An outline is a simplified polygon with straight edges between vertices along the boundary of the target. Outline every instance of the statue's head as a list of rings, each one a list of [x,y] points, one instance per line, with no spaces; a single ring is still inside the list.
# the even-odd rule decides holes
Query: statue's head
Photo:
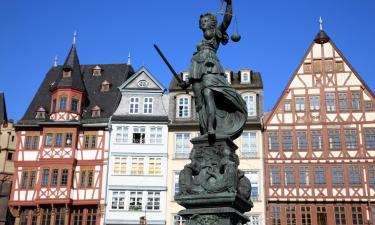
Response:
[[[200,16],[199,25],[200,29],[204,30],[216,28],[218,21],[217,23],[217,18],[215,14],[211,13],[207,13]]]

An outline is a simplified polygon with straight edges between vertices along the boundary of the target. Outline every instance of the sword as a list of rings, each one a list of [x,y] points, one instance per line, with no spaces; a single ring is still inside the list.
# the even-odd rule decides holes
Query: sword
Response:
[[[153,44],[154,47],[165,63],[169,69],[172,73],[175,78],[179,84],[180,88],[181,86],[184,82],[179,76],[168,61],[164,55],[161,51],[156,44]],[[183,88],[186,92],[188,95],[188,90]]]

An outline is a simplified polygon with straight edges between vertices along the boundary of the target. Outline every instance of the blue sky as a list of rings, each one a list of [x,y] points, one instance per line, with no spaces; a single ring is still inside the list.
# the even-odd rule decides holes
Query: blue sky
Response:
[[[0,90],[5,92],[7,105],[8,117],[19,120],[23,115],[45,75],[52,65],[54,56],[58,55],[60,64],[62,64],[71,46],[73,32],[77,29],[77,48],[81,64],[118,63],[126,63],[129,51],[132,56],[132,66],[137,70],[143,65],[168,88],[172,76],[152,47],[152,43],[157,43],[164,52],[177,71],[188,69],[191,56],[202,35],[198,27],[198,16],[205,12],[217,12],[220,8],[220,0],[90,0],[66,0],[62,1],[50,0],[3,0],[0,4],[0,26],[1,30],[0,41]],[[271,110],[319,29],[318,18],[322,15],[324,22],[324,29],[358,72],[371,88],[375,88],[374,66],[375,62],[375,0],[325,0],[318,1],[296,0],[233,0],[234,10],[238,17],[238,25],[242,40],[236,44],[232,42],[220,48],[218,54],[224,67],[237,71],[242,68],[249,67],[262,73],[264,85],[265,103],[265,110]],[[229,27],[229,33],[233,32],[233,27]]]

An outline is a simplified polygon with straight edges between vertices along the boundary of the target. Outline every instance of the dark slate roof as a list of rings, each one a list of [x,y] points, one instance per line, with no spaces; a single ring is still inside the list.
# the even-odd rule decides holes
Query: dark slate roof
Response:
[[[121,116],[119,115],[115,116],[115,114],[112,118],[112,121],[119,121],[124,122],[128,121],[131,122],[135,121],[140,122],[168,122],[168,116],[155,116],[137,115],[127,115]]]
[[[106,123],[117,107],[121,98],[121,94],[118,87],[128,79],[134,72],[133,68],[126,64],[92,64],[94,65],[81,65],[81,73],[83,78],[83,82],[86,92],[86,100],[83,107],[82,119],[81,121],[83,124],[88,123]],[[64,66],[56,66],[58,67],[53,67],[49,70],[34,97],[26,112],[21,120],[17,122],[17,126],[37,125],[41,122],[44,123],[50,121],[47,119],[45,120],[35,119],[37,109],[42,106],[47,110],[47,118],[50,107],[51,97],[51,85],[58,79],[62,72]],[[91,109],[96,105],[101,108],[101,112],[100,117],[92,118],[91,115]],[[109,92],[100,92],[101,83],[106,80],[111,84]],[[102,72],[101,76],[92,76],[92,69],[97,65],[98,65],[102,68]]]
[[[322,44],[327,43],[330,39],[328,35],[322,30],[320,30],[316,36],[314,40],[315,43]]]
[[[79,63],[79,61],[75,44],[73,44],[63,66],[63,70],[67,71],[71,71],[71,76],[69,77],[63,77],[62,72],[59,75],[56,81],[51,87],[52,89],[57,88],[68,87],[83,91],[85,90],[85,86],[83,80],[82,81],[81,67]]]
[[[3,123],[4,121],[8,121],[6,109],[5,98],[4,93],[0,91],[0,123]]]
[[[242,84],[241,83],[240,73],[233,73],[232,71],[231,78],[231,86],[236,89],[240,90],[241,89],[261,89],[263,88],[263,84],[261,76],[261,73],[251,71],[250,76],[251,81],[250,83]],[[181,89],[178,84],[177,80],[174,77],[171,82],[169,87],[170,91],[181,91]],[[188,90],[192,90],[190,85],[190,88],[189,86]],[[182,80],[182,75],[180,75],[181,77]]]

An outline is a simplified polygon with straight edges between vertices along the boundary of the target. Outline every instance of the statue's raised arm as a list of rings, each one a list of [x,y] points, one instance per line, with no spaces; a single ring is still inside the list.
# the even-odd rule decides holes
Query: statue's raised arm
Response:
[[[232,18],[233,13],[232,6],[232,0],[225,0],[226,4],[226,11],[225,11],[223,20],[219,27],[220,31],[224,33],[230,25]]]

